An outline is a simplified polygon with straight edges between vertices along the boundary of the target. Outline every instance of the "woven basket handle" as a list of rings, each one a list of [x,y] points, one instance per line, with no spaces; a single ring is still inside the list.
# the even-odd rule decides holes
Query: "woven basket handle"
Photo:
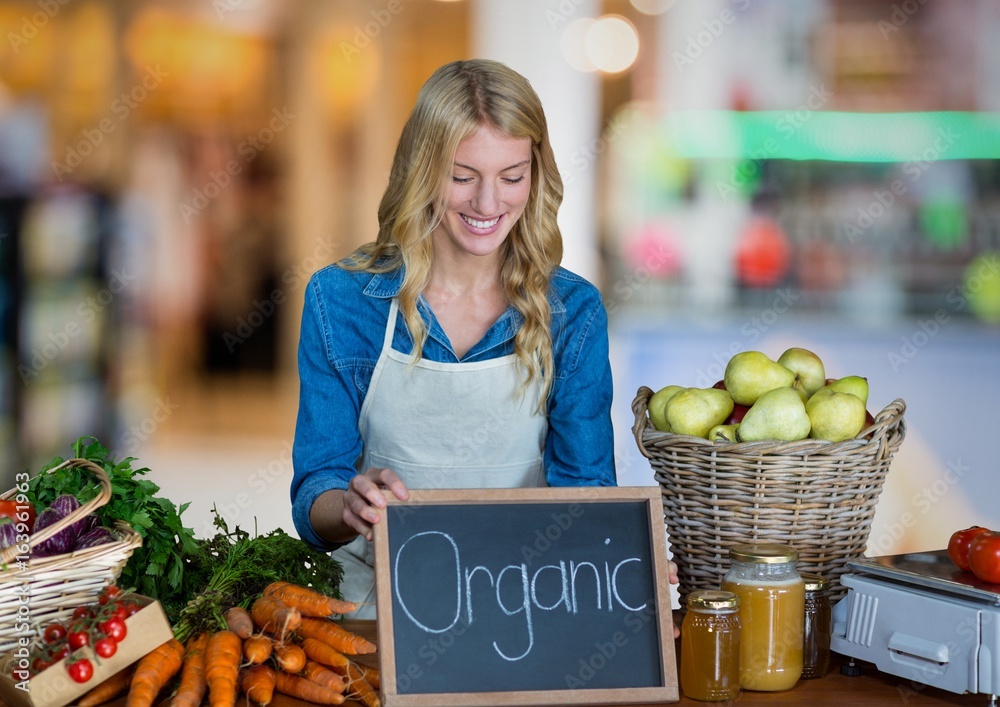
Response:
[[[105,471],[102,467],[88,460],[80,458],[71,458],[48,470],[51,473],[66,467],[76,467],[88,470],[97,478],[100,485],[100,489],[98,494],[75,510],[55,523],[31,535],[29,542],[29,549],[33,548],[106,504],[112,496],[112,488],[110,480]],[[3,556],[4,561],[9,561],[15,555],[8,555],[8,551],[16,550],[12,547],[5,549]],[[3,496],[12,495],[15,491],[11,491]]]
[[[634,424],[632,428],[637,445],[642,455],[647,458],[651,458],[650,454],[646,449],[643,443],[643,436],[644,430],[648,423],[647,410],[649,400],[654,393],[648,386],[641,386],[638,390],[635,398],[632,403],[632,408],[635,418]]]

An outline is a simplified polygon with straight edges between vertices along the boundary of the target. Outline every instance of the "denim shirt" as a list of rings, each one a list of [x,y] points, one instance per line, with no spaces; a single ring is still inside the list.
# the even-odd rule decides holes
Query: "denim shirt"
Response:
[[[358,418],[383,342],[391,301],[402,285],[402,270],[381,274],[350,271],[333,264],[313,274],[306,288],[298,354],[300,397],[293,449],[292,518],[299,536],[313,547],[329,551],[337,546],[318,537],[308,516],[316,498],[329,489],[346,489],[363,450]],[[543,457],[546,480],[550,486],[616,486],[611,415],[612,381],[609,358],[607,317],[598,289],[584,279],[559,267],[551,279],[548,297],[552,315],[554,377],[547,403],[548,428]],[[427,360],[450,363],[489,360],[513,353],[513,338],[523,319],[510,305],[475,346],[459,359],[428,304],[421,297],[418,306],[429,332],[421,354]],[[404,317],[397,317],[392,348],[408,355],[414,348]]]

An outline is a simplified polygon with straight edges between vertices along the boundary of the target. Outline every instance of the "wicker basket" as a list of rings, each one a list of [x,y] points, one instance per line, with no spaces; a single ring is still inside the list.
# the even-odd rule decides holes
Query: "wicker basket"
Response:
[[[18,563],[18,547],[5,548],[0,555],[0,655],[15,648],[20,638],[33,638],[47,622],[68,618],[76,607],[94,602],[101,588],[115,582],[133,551],[142,544],[142,537],[126,523],[120,521],[112,530],[116,541],[90,548],[44,558],[30,558],[30,549],[104,505],[110,500],[112,492],[110,480],[102,467],[85,459],[70,459],[51,469],[49,473],[67,466],[75,466],[91,471],[100,483],[100,493],[63,519],[31,536],[29,543],[29,559]],[[16,495],[17,488],[2,494],[0,498],[7,499]]]
[[[657,431],[648,420],[647,406],[653,390],[641,386],[631,406],[635,415],[634,434],[641,453],[649,459],[662,493],[665,521],[680,579],[679,592],[683,596],[697,589],[718,589],[729,567],[728,550],[732,545],[754,541],[788,544],[798,549],[800,571],[821,575],[830,581],[832,598],[837,599],[847,592],[838,582],[847,562],[863,557],[877,501],[892,460],[905,435],[905,403],[898,398],[875,417],[875,423],[853,439],[835,443],[817,440],[728,443]]]

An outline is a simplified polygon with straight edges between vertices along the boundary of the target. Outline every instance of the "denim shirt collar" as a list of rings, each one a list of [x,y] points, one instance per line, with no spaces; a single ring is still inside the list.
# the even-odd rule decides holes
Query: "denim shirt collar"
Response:
[[[523,321],[522,315],[509,304],[507,309],[490,329],[486,337],[468,352],[467,357],[476,356],[496,346],[512,340]],[[382,299],[392,299],[398,294],[403,282],[404,268],[400,267],[395,270],[383,273],[375,273],[363,291],[366,296]],[[418,306],[427,324],[429,336],[446,345],[448,339],[425,301],[421,296]],[[547,295],[553,319],[567,312],[565,305],[554,288],[550,287]]]

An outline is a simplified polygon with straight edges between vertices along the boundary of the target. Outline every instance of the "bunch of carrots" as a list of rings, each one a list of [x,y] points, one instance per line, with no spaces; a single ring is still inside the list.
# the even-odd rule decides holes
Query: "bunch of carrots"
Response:
[[[234,606],[225,613],[226,628],[193,636],[184,644],[172,638],[128,668],[103,682],[80,700],[80,707],[93,707],[127,693],[125,707],[151,707],[159,694],[172,682],[178,683],[169,704],[173,707],[199,707],[206,699],[210,707],[234,707],[242,694],[249,703],[268,706],[276,692],[319,705],[339,705],[352,698],[366,707],[380,707],[378,670],[354,661],[354,656],[375,653],[375,645],[328,618],[355,610],[356,605],[289,582],[272,582],[248,610]]]

